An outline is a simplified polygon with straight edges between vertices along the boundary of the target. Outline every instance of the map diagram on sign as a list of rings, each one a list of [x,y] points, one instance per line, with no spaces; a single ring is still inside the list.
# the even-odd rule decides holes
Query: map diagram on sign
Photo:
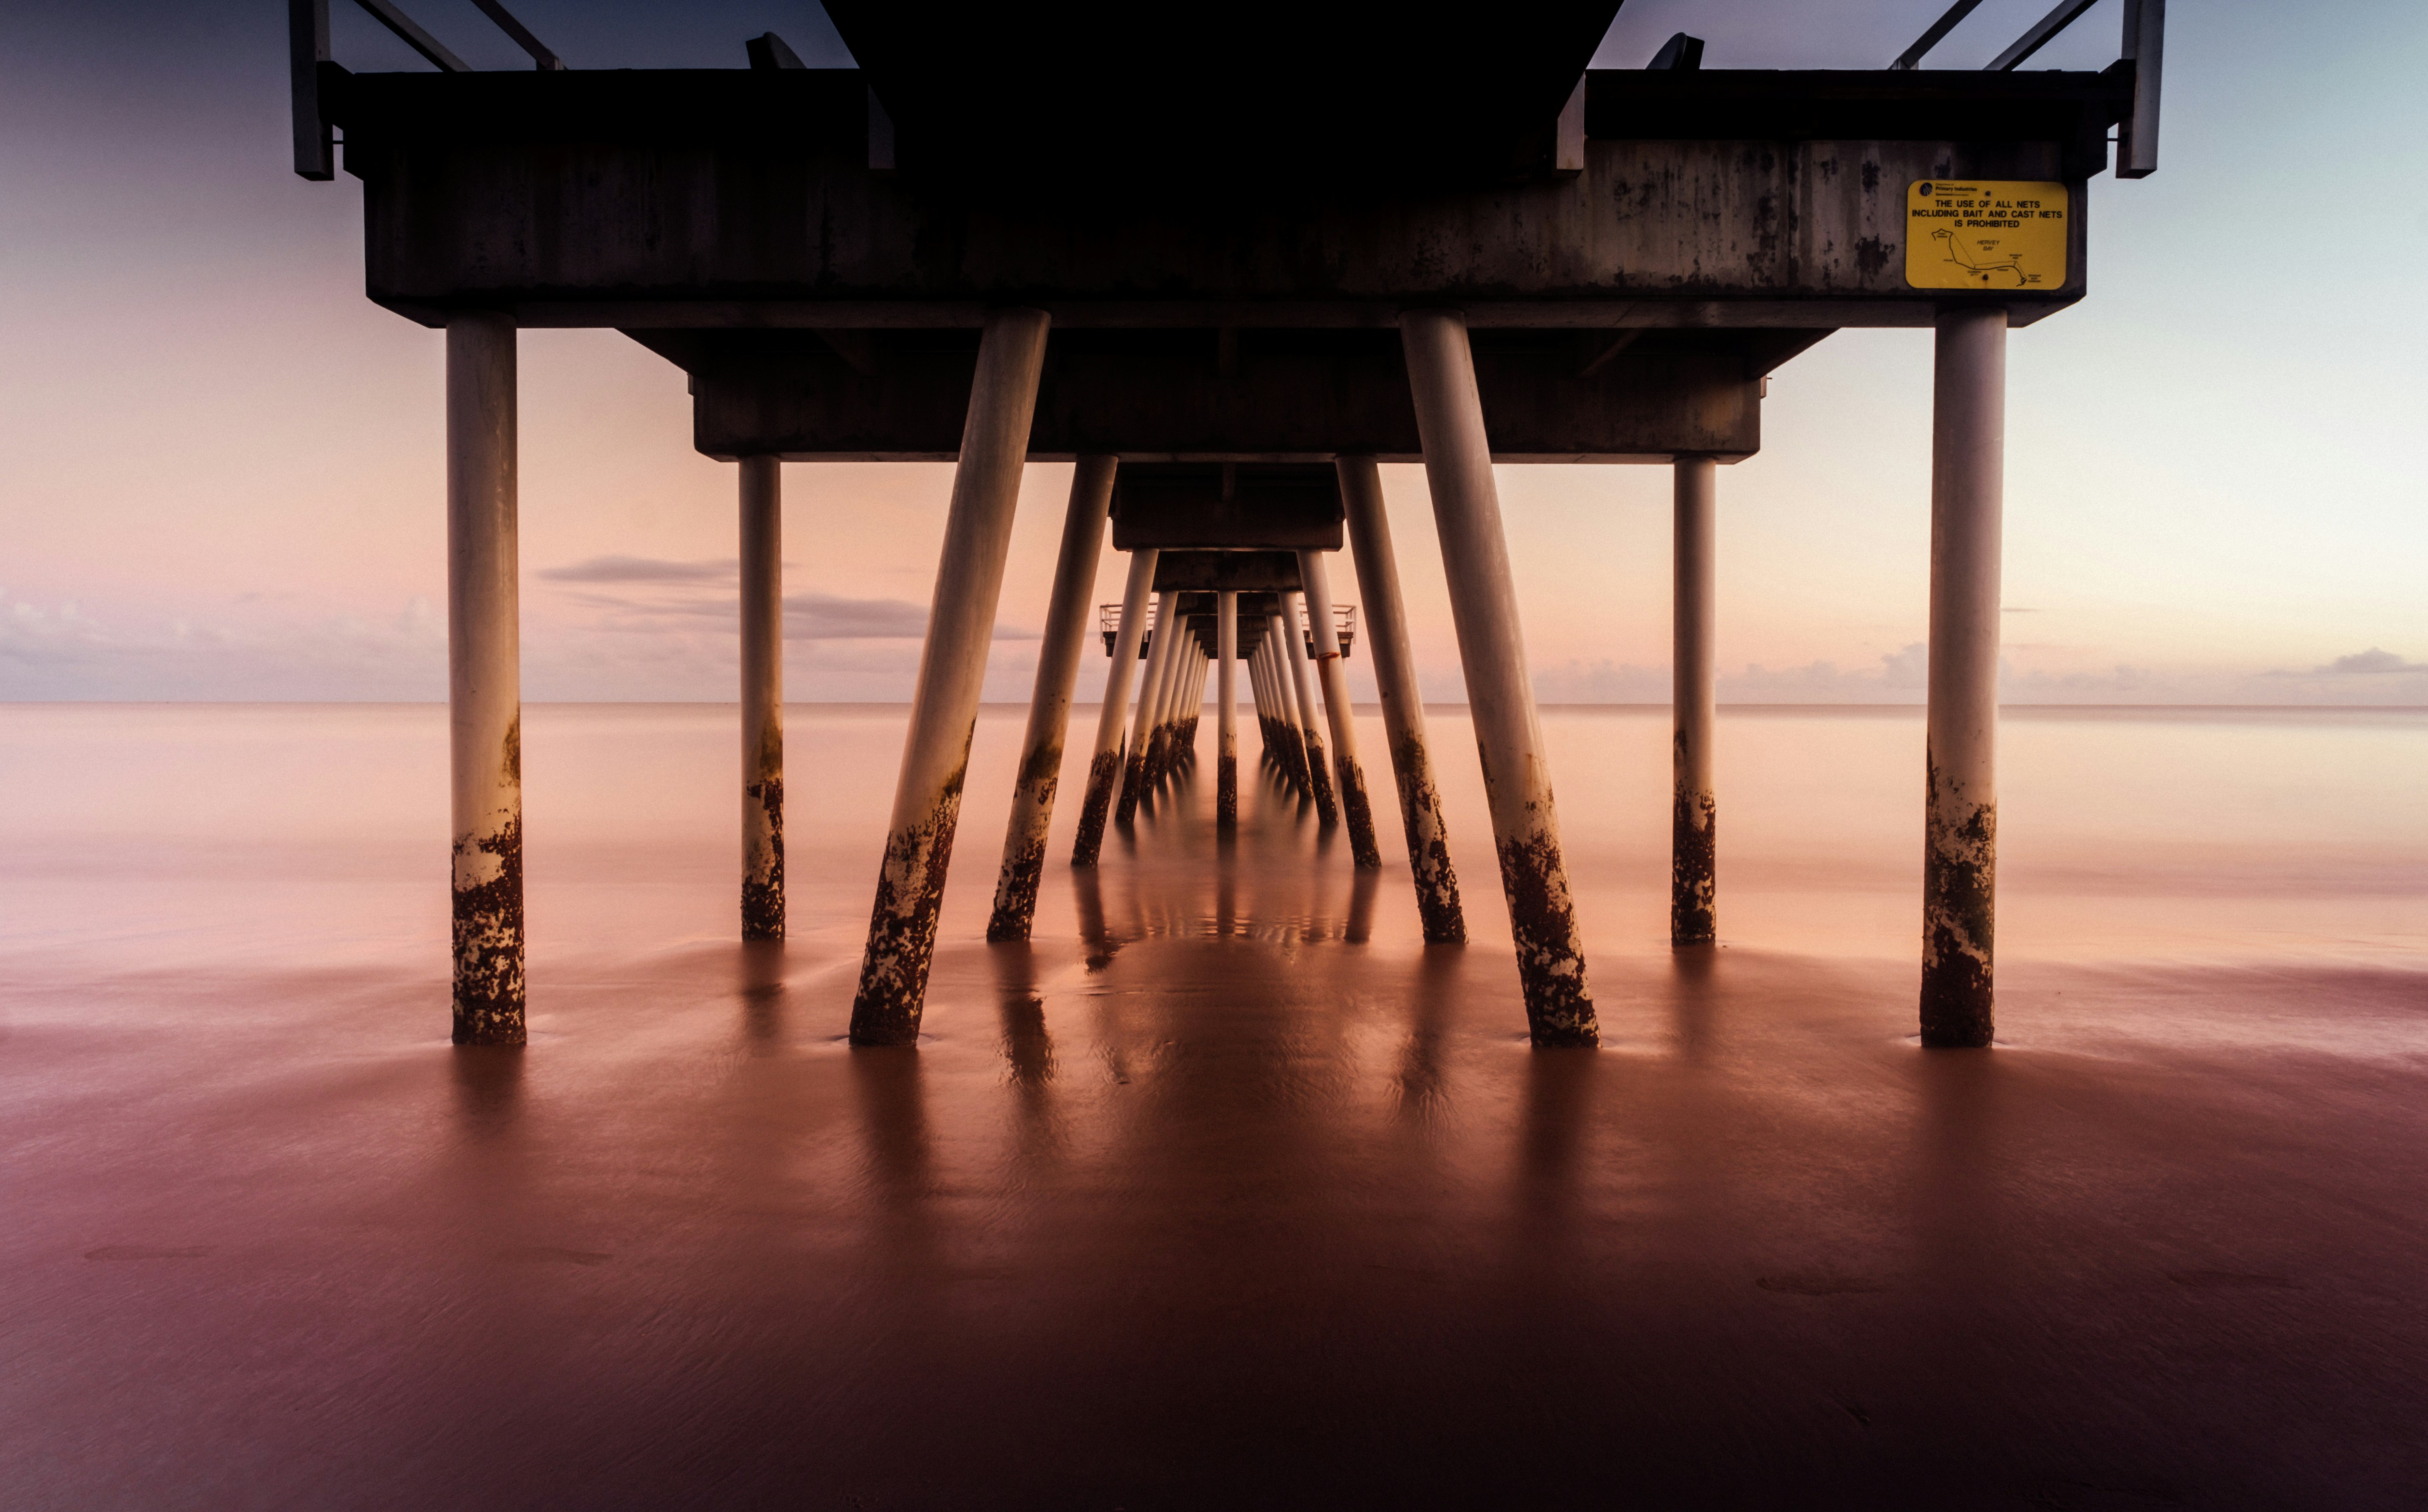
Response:
[[[2053,288],[2065,283],[2068,247],[2068,190],[2063,184],[2017,181],[1926,181],[1914,182],[1909,189],[1906,282],[1912,288],[1997,289]]]

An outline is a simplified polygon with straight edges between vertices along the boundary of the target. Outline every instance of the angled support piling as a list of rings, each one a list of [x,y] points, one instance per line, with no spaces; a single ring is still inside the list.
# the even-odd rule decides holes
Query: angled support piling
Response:
[[[1674,464],[1673,590],[1673,801],[1671,935],[1673,948],[1710,945],[1715,940],[1715,795],[1714,784],[1715,589],[1715,466],[1710,457],[1680,457]]]
[[[1082,867],[1093,866],[1099,859],[1106,826],[1120,788],[1124,765],[1126,722],[1130,691],[1139,669],[1158,552],[1151,548],[1132,553],[1091,764],[1074,850],[1073,865]]]
[[[769,454],[740,459],[739,583],[740,587],[742,756],[742,848],[741,922],[744,940],[781,940],[785,933],[782,685],[783,632],[779,460]]]
[[[1597,1045],[1599,1032],[1561,848],[1551,785],[1531,684],[1488,444],[1465,320],[1456,311],[1427,309],[1403,312],[1400,326],[1512,928],[1531,1037],[1536,1046]]]
[[[1236,668],[1238,664],[1238,592],[1224,590],[1217,595],[1217,784],[1216,808],[1218,830],[1235,831],[1238,818],[1238,764]]]
[[[518,629],[517,329],[511,315],[476,311],[451,316],[446,326],[446,379],[452,951],[452,1042],[459,1044],[523,1044],[526,1039]]]
[[[1921,1041],[1929,1047],[1986,1047],[1993,1040],[1994,887],[1996,842],[1995,757],[2001,569],[2005,368],[2008,323],[2004,309],[1969,307],[1939,313],[1935,341],[1925,879],[1925,934],[1920,1001]]]
[[[1413,667],[1405,609],[1377,468],[1372,457],[1344,457],[1337,463],[1353,562],[1364,604],[1365,637],[1370,649],[1410,861],[1423,938],[1427,944],[1465,944],[1467,936],[1458,884],[1448,850],[1446,824],[1430,758],[1421,696]]]
[[[983,330],[956,473],[938,576],[850,1028],[851,1044],[865,1046],[916,1043],[941,906],[1046,342],[1048,317],[1037,309],[990,312]]]
[[[1305,642],[1306,634],[1298,624],[1304,609],[1298,596],[1285,592],[1281,596],[1285,645],[1281,655],[1287,666],[1304,753],[1306,781],[1321,824],[1329,826],[1339,821],[1339,811],[1329,770],[1325,743],[1320,730]]]
[[[990,942],[1025,942],[1030,936],[1038,888],[1042,872],[1080,657],[1090,634],[1089,617],[1116,468],[1112,455],[1079,457],[1075,469],[1028,718],[1006,835],[1002,866],[987,933]]]
[[[1382,863],[1357,749],[1355,726],[1328,581],[1325,552],[1303,550],[1299,556],[1318,672],[1329,731],[1337,802],[1349,832],[1354,864],[1362,869],[1379,869]]]
[[[1132,824],[1157,758],[1165,680],[1170,672],[1175,637],[1168,632],[1173,618],[1174,593],[1165,592],[1156,595],[1156,611],[1151,629],[1115,822],[1125,827]]]

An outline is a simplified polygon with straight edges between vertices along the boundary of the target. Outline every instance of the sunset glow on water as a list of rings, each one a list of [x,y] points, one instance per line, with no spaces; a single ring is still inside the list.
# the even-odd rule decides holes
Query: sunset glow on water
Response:
[[[2418,1389],[2428,1002],[2427,718],[2415,712],[2011,712],[2007,727],[1999,1052],[1949,1059],[1912,1048],[1919,717],[1911,710],[1731,710],[1722,715],[1721,949],[1673,959],[1665,942],[1664,711],[1566,708],[1546,714],[1606,1049],[1598,1057],[1528,1052],[1459,710],[1433,713],[1474,945],[1420,947],[1403,865],[1369,878],[1270,780],[1252,785],[1236,846],[1215,844],[1204,764],[1089,877],[1051,864],[1031,948],[979,944],[1020,712],[982,717],[923,1044],[915,1053],[850,1051],[841,1041],[902,718],[890,708],[795,708],[792,940],[777,950],[734,945],[730,708],[536,705],[528,710],[533,1044],[517,1056],[447,1045],[443,712],[431,707],[11,707],[0,726],[9,811],[3,907],[8,1370],[0,1416],[43,1448],[0,1471],[15,1504],[662,1504],[710,1483],[728,1504],[1042,1504],[1173,1505],[1578,1494],[1627,1455],[1632,1484],[1769,1502],[1824,1465],[1837,1485],[2053,1493],[2076,1483],[2360,1505],[2422,1470],[2418,1435],[2391,1422],[2353,1448],[2350,1424]],[[79,1424],[109,1424],[108,1455],[75,1454]],[[2302,1394],[2283,1396],[2275,1356],[2305,1361]],[[1994,1446],[1963,1432],[1985,1409],[2008,1424]]]

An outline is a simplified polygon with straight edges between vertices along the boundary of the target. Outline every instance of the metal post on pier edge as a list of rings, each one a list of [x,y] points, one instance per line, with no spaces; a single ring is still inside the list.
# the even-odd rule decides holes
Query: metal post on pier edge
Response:
[[[1304,550],[1299,554],[1312,639],[1330,735],[1337,802],[1349,830],[1354,865],[1363,869],[1380,869],[1382,864],[1357,749],[1353,707],[1351,701],[1323,552]]]
[[[783,631],[779,459],[771,454],[740,458],[739,548],[742,797],[742,849],[741,922],[744,940],[781,940],[785,933],[782,686]]]
[[[1286,592],[1280,595],[1285,645],[1282,653],[1300,722],[1306,764],[1306,780],[1321,823],[1328,826],[1339,820],[1338,805],[1329,772],[1326,747],[1320,730],[1306,648],[1306,632],[1302,630],[1303,596]]]
[[[1537,1046],[1597,1045],[1599,1031],[1561,848],[1552,792],[1528,669],[1485,428],[1464,318],[1455,311],[1420,308],[1401,315],[1403,347],[1510,918],[1532,1041]]]
[[[1089,635],[1089,616],[1117,463],[1110,455],[1080,456],[1075,469],[1027,724],[1006,836],[1002,866],[987,934],[990,943],[1024,942],[1029,939],[1039,884],[1042,878],[1080,656]]]
[[[1673,799],[1671,941],[1674,948],[1708,945],[1715,940],[1715,797],[1713,781],[1713,745],[1714,729],[1715,548],[1715,465],[1710,457],[1681,456],[1674,463],[1673,588]]]
[[[1448,853],[1446,826],[1429,753],[1421,696],[1413,668],[1405,611],[1377,468],[1370,455],[1340,458],[1336,465],[1359,589],[1364,601],[1365,635],[1370,650],[1410,861],[1423,938],[1428,945],[1466,943],[1460,889]]]
[[[1044,353],[1049,318],[1038,309],[991,311],[983,330],[956,472],[931,611],[850,1027],[850,1043],[864,1046],[916,1043],[941,906]]]
[[[517,328],[512,316],[493,311],[451,315],[446,324],[446,394],[451,846],[452,1042],[459,1044],[523,1044],[526,1039],[518,623]]]
[[[1238,814],[1237,738],[1236,716],[1236,667],[1238,661],[1238,592],[1224,590],[1217,595],[1217,663],[1218,742],[1216,810],[1218,829],[1226,831],[1236,830]]]
[[[1961,307],[1939,312],[1935,340],[1927,763],[1928,795],[1925,868],[1925,934],[1920,1003],[1921,1043],[1929,1047],[1985,1047],[1993,1040],[1993,934],[1996,835],[1995,751],[2000,612],[2005,372],[2008,318],[2003,308]]]
[[[1074,866],[1093,866],[1100,856],[1104,831],[1119,790],[1125,763],[1125,734],[1130,687],[1138,671],[1158,552],[1151,548],[1132,552],[1093,750],[1074,849]]]

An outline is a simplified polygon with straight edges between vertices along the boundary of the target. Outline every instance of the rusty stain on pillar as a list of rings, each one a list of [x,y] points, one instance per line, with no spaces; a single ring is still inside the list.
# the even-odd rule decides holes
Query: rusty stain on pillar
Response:
[[[1293,602],[1294,595],[1286,591],[1279,596],[1283,611],[1278,618],[1285,626],[1286,646],[1281,654],[1287,666],[1291,696],[1300,726],[1306,768],[1306,780],[1321,822],[1326,826],[1338,822],[1339,811],[1329,771],[1326,747],[1319,729],[1305,643],[1306,633],[1299,625],[1301,607]]]
[[[1715,465],[1710,457],[1679,457],[1674,464],[1673,591],[1673,816],[1671,928],[1673,948],[1709,945],[1715,941],[1715,794],[1714,785],[1715,589]]]
[[[1925,879],[1925,935],[1920,1000],[1921,1042],[1928,1047],[1985,1047],[1993,1044],[1993,947],[1996,822],[1995,764],[2003,491],[2003,438],[2007,313],[2001,308],[1964,307],[1939,312],[1935,340]]]
[[[1225,590],[1217,594],[1217,705],[1218,745],[1216,810],[1218,830],[1224,831],[1236,830],[1238,815],[1238,764],[1236,668],[1238,661],[1238,592]]]
[[[770,454],[740,458],[740,529],[739,556],[743,791],[741,916],[744,940],[781,940],[785,933],[782,687],[783,628],[779,459]]]
[[[1334,774],[1338,804],[1349,830],[1354,865],[1364,869],[1379,869],[1382,863],[1357,748],[1354,718],[1334,613],[1323,551],[1302,551],[1299,554],[1310,631],[1331,740]]]
[[[1600,1036],[1560,843],[1553,795],[1531,684],[1489,450],[1464,317],[1454,310],[1403,311],[1400,322],[1428,478],[1533,1042],[1537,1046],[1595,1045]]]
[[[1157,737],[1164,683],[1171,667],[1174,636],[1169,633],[1176,593],[1163,592],[1156,595],[1156,611],[1149,632],[1148,651],[1142,675],[1115,822],[1125,827],[1132,824],[1145,787]]]
[[[517,331],[513,317],[493,311],[451,315],[446,325],[446,380],[452,946],[452,1043],[520,1045],[527,1042],[519,708],[517,513]]]
[[[1001,872],[987,933],[990,943],[1025,942],[1030,935],[1037,894],[1042,872],[1080,657],[1089,637],[1089,616],[1117,463],[1110,455],[1086,455],[1075,464],[1024,744],[1007,830]]]
[[[1124,768],[1124,737],[1130,686],[1139,667],[1158,551],[1149,549],[1133,552],[1127,579],[1073,855],[1073,865],[1087,868],[1097,863],[1106,827]]]
[[[1364,603],[1365,634],[1377,682],[1379,703],[1394,774],[1424,941],[1428,944],[1465,944],[1467,939],[1459,887],[1448,850],[1446,824],[1429,754],[1421,696],[1413,666],[1404,604],[1376,465],[1370,455],[1340,458],[1337,464],[1355,571]]]
[[[947,518],[942,556],[848,1038],[855,1046],[915,1044],[955,830],[1045,347],[1048,317],[1041,310],[1012,309],[990,312],[983,330]]]

